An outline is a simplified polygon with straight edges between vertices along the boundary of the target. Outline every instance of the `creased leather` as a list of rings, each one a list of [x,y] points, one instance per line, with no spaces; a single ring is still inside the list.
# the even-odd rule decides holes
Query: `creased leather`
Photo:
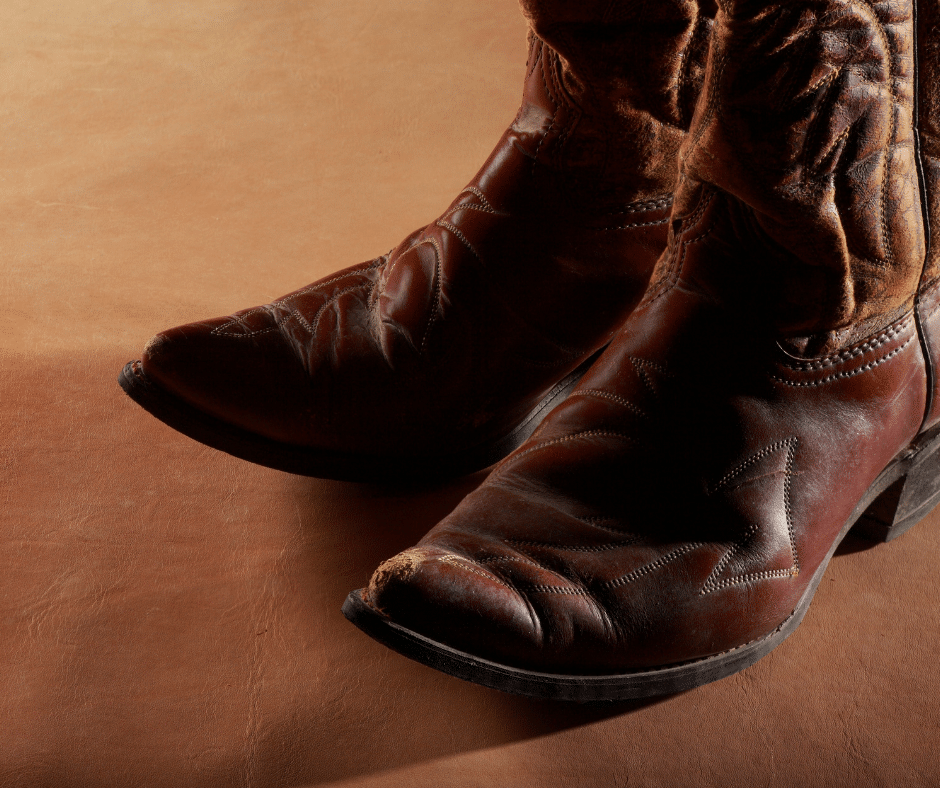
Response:
[[[764,258],[754,263],[755,296],[772,309],[781,332],[790,335],[818,334],[863,324],[872,317],[887,315],[909,303],[921,274],[924,240],[912,125],[914,106],[914,37],[911,3],[818,0],[798,3],[726,2],[715,28],[704,93],[679,163],[692,200],[699,182],[712,184],[745,202],[766,239]],[[687,197],[677,196],[678,215],[687,213]]]
[[[867,5],[832,3],[769,4],[724,4],[716,24],[707,83],[687,145],[682,200],[673,209],[670,244],[642,303],[567,400],[455,510],[407,553],[407,570],[396,557],[375,572],[363,598],[393,621],[452,647],[505,664],[549,672],[576,674],[629,672],[719,655],[767,636],[787,620],[813,585],[878,477],[918,437],[926,404],[928,373],[911,304],[918,284],[885,301],[863,278],[850,251],[886,239],[897,269],[886,267],[882,295],[922,266],[922,228],[910,211],[920,187],[904,141],[912,138],[911,118],[896,97],[911,96],[912,74],[902,66],[913,31],[909,3],[878,5],[878,25]],[[876,331],[812,355],[796,355],[782,327],[780,295],[764,272],[772,260],[790,276],[803,271],[802,287],[821,296],[813,320],[851,315],[858,325],[880,324]],[[873,82],[863,114],[840,111],[838,101],[810,111],[820,100],[814,89],[798,118],[778,117],[761,145],[759,131],[787,101],[783,75],[797,96],[823,78],[840,85],[826,53],[862,54],[866,75],[893,63],[894,90]],[[896,118],[874,147],[844,146],[834,161],[827,191],[814,192],[804,156],[809,149],[801,119],[811,119],[816,138],[838,138],[850,117],[861,124]],[[872,48],[884,27],[892,29],[882,57],[871,59]],[[848,287],[825,289],[841,264]],[[810,247],[820,254],[813,267],[796,261]],[[729,135],[732,127],[742,132],[734,160]],[[780,90],[770,90],[766,74],[781,76]],[[826,258],[825,251],[842,248],[849,256]],[[827,298],[835,291],[851,294],[849,301]],[[742,60],[726,60],[730,47]],[[880,236],[883,216],[890,233]]]
[[[924,281],[930,283],[940,277],[940,3],[935,0],[919,0],[917,7],[919,130],[922,162],[926,184],[927,204],[930,221],[930,239],[927,263],[925,268]]]
[[[387,255],[338,273],[265,306],[165,331],[152,340],[142,356],[142,370],[159,386],[214,417],[267,438],[294,445],[375,456],[434,456],[497,440],[513,429],[555,384],[606,343],[641,296],[656,259],[665,245],[678,145],[683,133],[677,107],[700,78],[701,39],[709,24],[692,3],[680,3],[660,40],[671,44],[647,65],[650,72],[668,74],[660,109],[633,104],[650,93],[639,70],[610,76],[598,96],[584,88],[571,92],[575,71],[595,77],[616,64],[611,52],[595,59],[588,45],[566,50],[565,58],[533,34],[521,110],[482,169],[440,218],[412,234]],[[612,53],[625,51],[645,29],[631,26],[644,17],[641,3],[623,3],[631,20],[598,18],[591,27],[618,41]],[[564,42],[578,37],[566,28]]]
[[[666,184],[674,183],[676,154],[688,128],[703,79],[707,43],[716,9],[710,1],[664,0],[655,4],[631,1],[569,3],[556,0],[520,0],[534,36],[546,42],[558,65],[554,85],[560,113],[571,107],[582,116],[573,130],[562,129],[557,147],[539,152],[548,161],[562,161],[582,199],[596,200],[598,194],[626,194],[631,199],[658,196]]]

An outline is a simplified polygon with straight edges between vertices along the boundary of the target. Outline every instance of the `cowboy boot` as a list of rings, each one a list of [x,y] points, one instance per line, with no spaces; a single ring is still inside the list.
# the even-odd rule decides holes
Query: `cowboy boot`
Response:
[[[581,701],[633,698],[685,690],[741,670],[772,650],[799,625],[836,546],[855,524],[874,539],[892,539],[923,517],[940,497],[940,395],[935,384],[940,332],[936,249],[925,270],[925,237],[915,132],[914,18],[911,0],[891,0],[874,5],[837,0],[767,2],[725,0],[716,20],[702,95],[680,158],[680,182],[670,224],[670,238],[644,299],[571,395],[543,421],[539,429],[416,546],[380,565],[366,589],[350,594],[343,611],[360,628],[403,654],[467,680],[526,695]],[[933,115],[924,147],[936,143]]]
[[[528,67],[521,109],[480,172],[440,218],[409,236],[389,254],[340,272],[264,306],[168,330],[150,340],[140,360],[126,365],[119,381],[127,393],[152,414],[191,437],[245,459],[291,472],[339,479],[384,480],[452,475],[485,468],[519,445],[573,385],[639,299],[666,240],[677,156],[701,81],[710,19],[693,0],[669,0],[653,5],[632,1],[568,4],[526,0],[531,29]]]

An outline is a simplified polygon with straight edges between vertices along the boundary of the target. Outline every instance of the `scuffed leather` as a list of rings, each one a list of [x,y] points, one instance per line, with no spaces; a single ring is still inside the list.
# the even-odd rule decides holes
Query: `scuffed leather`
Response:
[[[160,328],[278,296],[330,273],[327,238],[345,236],[350,211],[371,205],[354,262],[381,251],[450,203],[502,131],[492,115],[514,116],[524,64],[518,63],[525,28],[511,0],[373,2],[361,0],[273,3],[232,0],[150,3],[63,0],[3,5],[3,249],[0,327],[0,482],[3,571],[0,575],[0,785],[4,788],[538,788],[828,786],[934,788],[940,784],[937,568],[940,564],[940,511],[889,546],[851,550],[833,559],[805,624],[775,655],[736,677],[653,704],[552,705],[458,681],[391,653],[345,621],[338,606],[384,559],[415,543],[476,485],[478,476],[432,490],[384,489],[296,477],[195,447],[120,394],[113,373]],[[424,147],[432,159],[469,138],[489,140],[486,150],[469,144],[446,158],[448,169],[465,173],[449,194],[413,153]],[[475,84],[462,107],[445,86]]]
[[[685,219],[672,255],[682,260],[681,274],[667,290],[635,311],[617,338],[565,402],[552,412],[534,436],[495,469],[486,482],[409,552],[407,571],[397,570],[400,557],[374,575],[366,594],[369,602],[396,622],[456,648],[504,663],[552,672],[603,673],[664,665],[724,652],[770,633],[790,615],[859,500],[885,466],[909,444],[920,428],[926,389],[925,369],[911,313],[876,335],[825,357],[797,359],[785,352],[755,310],[730,307],[709,287],[719,269],[743,264],[736,256],[736,204],[726,196],[707,192],[700,209]]]
[[[683,133],[672,116],[660,119],[648,108],[633,108],[629,87],[646,79],[640,72],[618,77],[619,92],[602,106],[581,89],[578,104],[566,87],[574,54],[564,61],[549,45],[532,35],[526,85],[521,110],[482,169],[439,219],[410,236],[386,256],[345,270],[265,306],[165,331],[150,341],[142,358],[142,370],[157,384],[214,417],[274,440],[313,448],[379,456],[434,456],[497,440],[513,429],[556,383],[606,343],[641,296],[656,259],[665,246],[677,147]],[[690,64],[702,51],[689,49],[695,32],[708,26],[686,2],[667,30],[673,45],[648,67],[669,74],[672,95],[662,102],[674,106],[679,90],[688,91],[700,72]],[[626,137],[634,141],[627,160],[615,154]],[[620,24],[610,29],[632,42],[634,34]]]
[[[670,242],[644,300],[568,399],[454,511],[413,548],[379,567],[365,592],[366,601],[398,624],[475,655],[534,670],[577,674],[626,672],[721,654],[768,635],[788,619],[811,587],[875,480],[919,435],[927,403],[928,373],[911,304],[917,284],[889,299],[888,292],[923,264],[916,170],[903,141],[912,139],[911,119],[898,97],[911,95],[911,72],[903,67],[912,30],[909,3],[879,5],[880,23],[873,24],[869,5],[833,3],[773,4],[726,4],[717,21],[707,83],[685,153],[685,180],[673,211]],[[811,296],[844,279],[849,300],[820,298],[806,317],[831,328],[850,315],[850,332],[875,322],[878,330],[813,355],[796,355],[780,320],[790,291],[770,288],[798,284]],[[841,89],[817,110],[820,80],[842,84],[826,53],[852,72],[846,53],[864,54],[865,74],[892,63],[893,91],[874,80],[861,115],[840,106]],[[874,125],[888,116],[899,119],[873,148],[841,146],[826,177],[811,175],[805,117],[816,139],[838,138],[853,122]],[[873,285],[853,262],[864,241],[896,260]],[[802,97],[809,74],[815,86],[796,119],[773,113],[788,106],[784,83]],[[882,29],[890,22],[890,43],[882,60],[870,55]],[[830,277],[839,267],[826,251],[845,249],[843,279]],[[818,254],[812,267],[797,256],[811,248]],[[776,280],[766,270],[774,264],[785,274]],[[733,158],[731,129],[741,155]]]

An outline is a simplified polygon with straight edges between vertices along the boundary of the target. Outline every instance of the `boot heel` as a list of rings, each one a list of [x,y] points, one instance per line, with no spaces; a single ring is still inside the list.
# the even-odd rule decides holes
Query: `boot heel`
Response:
[[[855,533],[871,540],[887,542],[898,537],[926,516],[935,505],[940,502],[940,433],[932,429],[915,448],[916,452],[902,462],[908,465],[907,472],[879,495],[858,520],[853,528]]]

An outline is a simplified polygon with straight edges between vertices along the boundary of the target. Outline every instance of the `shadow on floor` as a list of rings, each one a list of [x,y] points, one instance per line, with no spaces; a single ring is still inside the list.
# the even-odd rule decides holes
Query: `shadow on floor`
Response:
[[[485,478],[486,472],[424,490],[348,484],[290,477],[285,479],[285,494],[294,498],[301,510],[330,513],[330,522],[318,522],[329,533],[311,534],[317,545],[309,555],[308,571],[327,592],[335,607],[326,614],[336,651],[335,659],[346,666],[336,677],[349,687],[341,696],[345,715],[330,716],[331,735],[340,740],[352,735],[361,737],[355,759],[310,762],[309,769],[297,775],[299,785],[328,782],[548,735],[634,713],[669,698],[587,705],[534,700],[476,686],[442,674],[385,649],[349,624],[337,610],[350,590],[364,585],[379,562],[414,544]],[[317,750],[316,743],[326,731],[310,732],[311,754]],[[321,716],[310,724],[323,724]]]

